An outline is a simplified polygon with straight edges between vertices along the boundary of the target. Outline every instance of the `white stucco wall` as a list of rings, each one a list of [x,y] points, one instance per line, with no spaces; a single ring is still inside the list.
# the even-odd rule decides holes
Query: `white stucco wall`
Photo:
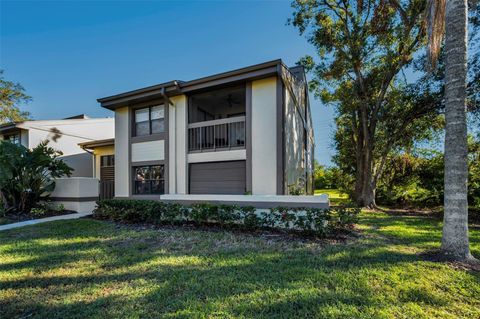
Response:
[[[86,152],[78,146],[78,143],[101,139],[105,139],[114,137],[114,121],[109,117],[104,119],[83,119],[69,120],[47,121],[28,121],[18,125],[20,127],[28,130],[28,147],[32,148],[48,138],[50,146],[63,152],[64,157],[65,156]],[[56,130],[58,133],[51,131]]]
[[[129,114],[128,107],[124,107],[116,110],[115,113],[115,197],[128,197],[129,195],[130,182],[129,173],[129,156],[130,158],[129,150],[129,130],[128,132]]]
[[[132,163],[145,161],[149,161],[164,160],[165,158],[165,140],[156,140],[154,141],[142,142],[132,143],[131,148],[131,159]]]
[[[225,161],[246,160],[246,152],[245,148],[240,150],[221,151],[215,152],[208,152],[192,153],[188,154],[188,163],[211,162]]]
[[[52,193],[51,197],[57,205],[62,204],[66,209],[82,213],[90,213],[94,209],[96,200],[98,198],[99,190],[99,181],[95,178],[74,177],[72,178],[60,178],[55,180],[56,184],[55,189]]]
[[[49,146],[63,153],[62,158],[68,165],[74,169],[72,177],[93,177],[93,160],[91,155],[83,150],[78,144],[84,142],[101,139],[106,139],[114,137],[114,122],[112,118],[103,118],[101,119],[80,119],[62,120],[28,121],[18,124],[17,127],[21,128],[21,144],[32,149],[45,140],[49,140]]]
[[[277,188],[277,147],[276,136],[277,132],[276,109],[276,77],[252,81],[252,162],[252,194],[257,195],[271,195],[276,194]]]
[[[171,99],[173,105],[169,105],[169,194],[187,194],[187,140],[186,136],[187,130],[187,99],[185,95],[173,97]]]

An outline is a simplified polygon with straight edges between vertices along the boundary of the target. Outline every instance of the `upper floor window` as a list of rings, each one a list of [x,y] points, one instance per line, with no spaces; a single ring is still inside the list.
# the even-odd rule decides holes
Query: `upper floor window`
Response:
[[[156,106],[148,107],[135,110],[135,136],[142,136],[160,133],[163,133],[165,130],[165,112],[164,105],[160,105]]]

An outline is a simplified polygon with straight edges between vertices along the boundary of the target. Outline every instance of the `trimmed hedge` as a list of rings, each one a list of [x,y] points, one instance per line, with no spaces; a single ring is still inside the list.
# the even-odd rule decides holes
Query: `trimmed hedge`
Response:
[[[129,200],[112,199],[98,201],[93,217],[100,219],[118,221],[130,223],[173,224],[192,223],[197,225],[214,224],[226,227],[240,227],[244,229],[251,230],[262,228],[274,228],[287,229],[321,237],[327,236],[333,233],[351,230],[358,219],[360,208],[348,207],[338,207],[327,209],[303,208],[289,208],[281,207],[269,209],[257,209],[253,207],[240,207],[236,205],[224,205],[196,204],[189,206],[150,200]]]

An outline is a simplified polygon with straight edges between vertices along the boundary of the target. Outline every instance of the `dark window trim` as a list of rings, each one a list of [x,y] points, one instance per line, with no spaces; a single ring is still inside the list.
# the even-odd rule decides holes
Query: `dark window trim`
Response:
[[[114,154],[109,154],[111,155],[100,155],[100,167],[113,167],[116,165],[114,165],[115,158]],[[114,163],[111,165],[103,165],[103,158],[106,158],[109,157],[112,159],[112,163]]]
[[[132,182],[133,190],[132,194],[135,196],[144,196],[151,195],[149,196],[161,195],[166,193],[166,185],[167,187],[166,179],[165,174],[166,176],[166,166],[164,163],[160,164],[153,164],[143,165],[139,163],[134,163],[136,164],[132,164]],[[157,193],[152,193],[151,190],[151,184],[150,187],[150,192],[148,193],[138,193],[136,192],[137,190],[135,186],[136,181],[135,170],[140,167],[148,167],[149,171],[153,166],[163,166],[163,177],[160,179],[146,179],[145,182],[147,182],[151,183],[154,181],[158,181],[163,182],[163,192]]]
[[[132,138],[140,138],[150,136],[155,136],[154,140],[162,138],[166,133],[166,126],[165,122],[167,121],[167,105],[163,101],[158,103],[153,103],[151,102],[146,105],[134,107],[132,107],[132,130],[131,134]],[[137,124],[136,119],[136,111],[143,109],[148,109],[148,121],[139,122],[137,123],[141,123],[148,122],[149,129],[149,133],[145,135],[137,135],[136,128]],[[158,120],[162,120],[163,119],[164,123],[164,131],[159,133],[152,133],[152,121]],[[163,106],[164,111],[163,118],[151,120],[153,119],[151,117],[152,112],[152,108],[159,106]]]

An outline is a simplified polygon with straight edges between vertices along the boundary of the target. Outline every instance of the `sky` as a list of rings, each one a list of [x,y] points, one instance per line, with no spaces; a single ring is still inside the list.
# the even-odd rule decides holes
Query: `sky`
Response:
[[[197,1],[193,2],[137,1],[0,1],[0,69],[4,69],[4,77],[8,80],[21,83],[33,100],[20,108],[30,112],[34,119],[57,119],[84,113],[92,117],[112,117],[114,113],[100,107],[96,99],[172,80],[190,80],[279,58],[291,67],[305,54],[316,55],[313,46],[300,36],[295,28],[286,23],[292,12],[289,1]],[[321,164],[330,165],[333,153],[334,113],[333,108],[323,105],[310,94],[316,144],[315,157]]]

